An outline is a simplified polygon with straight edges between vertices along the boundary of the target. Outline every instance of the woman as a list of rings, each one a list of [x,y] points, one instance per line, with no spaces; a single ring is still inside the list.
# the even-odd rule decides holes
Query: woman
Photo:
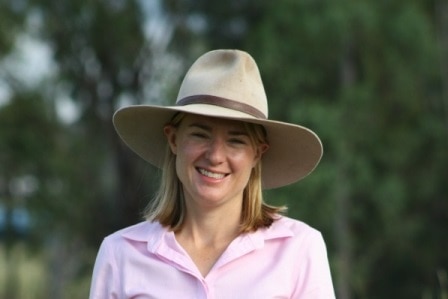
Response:
[[[204,54],[192,66],[183,80],[175,106],[131,106],[120,109],[114,116],[114,126],[125,143],[145,160],[163,170],[159,192],[146,211],[146,221],[119,231],[105,238],[98,253],[93,275],[90,298],[275,298],[332,299],[334,294],[324,241],[320,233],[304,223],[281,215],[285,208],[266,205],[262,198],[262,189],[280,187],[302,179],[316,167],[322,155],[322,146],[318,137],[310,130],[298,125],[269,120],[266,96],[257,65],[248,53],[237,50],[216,50]]]

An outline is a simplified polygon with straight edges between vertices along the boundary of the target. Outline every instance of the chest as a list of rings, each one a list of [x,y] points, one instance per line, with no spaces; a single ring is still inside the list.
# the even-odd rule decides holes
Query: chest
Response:
[[[134,274],[124,276],[123,287],[125,294],[124,298],[184,298],[207,299],[242,298],[246,299],[273,298],[290,298],[297,283],[297,264],[291,255],[274,253],[266,248],[262,250],[254,250],[237,252],[227,248],[223,252],[220,250],[194,251],[189,258],[174,252],[168,253],[163,256],[141,256],[139,260],[127,261],[123,266],[125,272]],[[197,270],[207,272],[207,275],[200,275]]]
[[[213,248],[215,247],[199,249],[195,248],[184,248],[193,262],[196,266],[203,277],[206,277],[207,275],[225,250],[224,246],[220,248]]]

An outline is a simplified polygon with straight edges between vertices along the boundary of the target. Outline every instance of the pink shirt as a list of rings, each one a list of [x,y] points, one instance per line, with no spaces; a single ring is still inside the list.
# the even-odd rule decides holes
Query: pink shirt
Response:
[[[237,237],[228,247],[205,278],[203,277],[189,256],[177,242],[173,233],[169,231],[158,223],[143,222],[117,232],[105,238],[99,250],[94,269],[90,294],[90,299],[121,298],[200,299],[247,299],[290,298],[313,299],[330,299],[335,298],[325,245],[320,232],[299,221],[282,216],[268,228]]]

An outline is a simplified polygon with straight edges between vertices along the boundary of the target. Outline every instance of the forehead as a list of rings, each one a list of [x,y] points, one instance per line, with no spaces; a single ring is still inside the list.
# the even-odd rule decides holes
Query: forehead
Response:
[[[246,132],[246,127],[244,122],[235,120],[219,118],[203,116],[199,115],[190,114],[186,114],[182,122],[181,121],[181,126],[183,125],[187,127],[194,125],[200,125],[211,129],[218,128],[223,129],[236,130]]]

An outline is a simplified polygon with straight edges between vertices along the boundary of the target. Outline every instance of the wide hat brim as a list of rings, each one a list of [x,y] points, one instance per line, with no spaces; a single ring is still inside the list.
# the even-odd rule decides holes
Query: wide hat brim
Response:
[[[266,130],[270,147],[268,151],[262,156],[262,189],[270,189],[288,185],[302,179],[312,172],[320,161],[323,151],[322,144],[318,136],[308,128],[298,125],[272,120],[255,118],[245,113],[219,106],[204,104],[192,104],[184,106],[163,106],[137,105],[121,108],[114,114],[113,121],[116,131],[127,146],[142,158],[156,167],[161,168],[163,164],[167,143],[163,128],[177,112],[183,112],[213,117],[231,119],[263,125]]]

